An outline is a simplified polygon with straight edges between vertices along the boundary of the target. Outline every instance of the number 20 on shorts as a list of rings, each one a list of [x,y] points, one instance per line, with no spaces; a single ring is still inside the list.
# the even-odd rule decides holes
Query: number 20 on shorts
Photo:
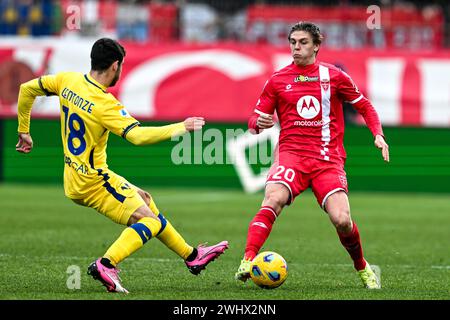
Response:
[[[294,180],[295,176],[295,172],[293,169],[289,168],[286,169],[284,166],[277,166],[275,174],[273,174],[272,178],[274,179],[278,179],[282,180],[284,176],[284,180],[291,182]]]

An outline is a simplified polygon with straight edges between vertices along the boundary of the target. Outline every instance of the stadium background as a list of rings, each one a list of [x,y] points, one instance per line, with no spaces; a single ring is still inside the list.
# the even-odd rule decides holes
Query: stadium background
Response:
[[[206,118],[209,128],[243,128],[265,81],[273,71],[289,63],[290,59],[286,39],[287,27],[300,18],[315,21],[321,26],[326,38],[318,58],[341,66],[352,76],[362,92],[371,99],[379,113],[391,146],[392,162],[388,167],[380,161],[378,151],[373,148],[369,131],[359,125],[362,121],[346,106],[348,127],[345,140],[349,157],[347,168],[351,190],[450,191],[450,134],[448,128],[450,124],[450,65],[448,45],[448,6],[444,2],[342,1],[336,6],[332,1],[298,4],[287,1],[1,1],[0,32],[0,110],[2,129],[1,179],[6,182],[42,182],[61,183],[62,161],[58,128],[59,106],[56,98],[40,100],[33,109],[32,131],[36,141],[36,150],[27,158],[14,152],[18,84],[41,74],[69,70],[84,72],[89,68],[88,52],[96,38],[107,35],[122,40],[127,47],[127,58],[121,83],[111,90],[140,121],[162,123],[181,120],[190,115],[200,115]],[[110,167],[139,184],[193,186],[245,187],[245,177],[239,176],[233,164],[208,165],[203,162],[190,165],[174,165],[170,159],[174,141],[149,148],[136,148],[112,137],[109,151]],[[381,29],[371,29],[365,24],[374,11],[367,11],[367,6],[376,4],[381,10]],[[253,178],[265,172],[263,167],[251,166]],[[203,147],[221,141],[203,141]],[[225,158],[228,151],[223,140]]]
[[[274,70],[290,62],[286,34],[290,25],[300,20],[310,20],[318,23],[325,37],[318,59],[339,65],[351,75],[361,90],[374,104],[381,118],[391,153],[391,163],[385,164],[361,118],[345,104],[346,124],[345,146],[349,156],[346,165],[350,189],[357,207],[367,213],[373,229],[366,228],[366,238],[371,238],[372,248],[384,246],[377,241],[380,230],[374,227],[383,220],[397,215],[405,229],[395,229],[405,240],[414,241],[420,226],[426,228],[423,237],[433,241],[434,261],[420,251],[403,251],[400,261],[389,257],[391,264],[424,261],[441,265],[448,279],[448,259],[437,258],[448,240],[448,201],[450,189],[450,6],[447,1],[269,1],[111,1],[107,0],[17,1],[0,0],[0,187],[4,195],[0,208],[5,224],[1,233],[11,241],[17,236],[5,226],[21,225],[21,216],[11,217],[11,212],[28,213],[28,206],[16,202],[33,196],[37,205],[33,214],[48,222],[38,210],[48,201],[47,213],[61,225],[73,225],[75,221],[63,221],[58,210],[82,210],[62,202],[62,174],[63,170],[58,101],[52,98],[37,99],[33,109],[31,127],[36,149],[25,157],[14,150],[17,139],[16,100],[20,83],[43,74],[69,70],[84,72],[89,70],[89,49],[97,38],[107,36],[119,39],[126,47],[127,55],[121,80],[112,91],[142,123],[158,125],[181,120],[191,115],[204,116],[207,121],[206,129],[216,129],[224,133],[229,129],[246,129],[246,122],[266,80]],[[248,170],[244,176],[235,165],[226,163],[227,141],[203,140],[203,149],[213,142],[224,145],[223,164],[208,165],[202,158],[197,164],[194,151],[190,156],[192,164],[174,164],[171,155],[177,142],[169,141],[148,147],[136,147],[111,134],[108,151],[108,161],[111,168],[137,185],[156,187],[163,205],[187,215],[190,208],[191,219],[198,220],[196,213],[211,217],[236,231],[236,247],[243,246],[246,226],[261,199],[262,177],[268,166],[243,164]],[[72,255],[56,239],[59,231],[51,229],[53,233],[40,240],[48,245],[33,257],[41,264],[46,250],[52,254]],[[437,280],[434,293],[417,290],[425,287],[417,279],[415,292],[398,288],[398,297],[427,297],[448,299],[449,295],[441,292]],[[28,247],[21,238],[16,252],[10,251],[5,240],[0,259],[16,255],[17,263],[30,258],[22,256]],[[371,4],[381,8],[381,28],[369,29],[367,22],[373,11],[366,11]],[[214,190],[233,200],[210,207]],[[313,283],[307,284],[313,298],[336,298],[335,293],[316,294]],[[229,237],[226,232],[212,225],[204,235]],[[177,222],[187,228],[187,234],[198,240],[197,227],[185,222]],[[236,223],[221,219],[222,209],[235,213]],[[311,195],[302,210],[318,210]],[[40,231],[40,223],[29,215],[22,223],[31,223]],[[110,242],[110,236],[102,236],[87,228],[86,233]],[[16,290],[16,297],[36,297],[32,293]],[[273,250],[284,250],[282,243],[271,240]],[[286,217],[280,224],[281,232],[293,221]],[[58,285],[55,292],[40,297],[60,298]],[[176,198],[188,199],[189,208],[177,203]],[[248,155],[255,146],[250,142],[242,150]],[[100,218],[91,225],[108,229]],[[208,296],[207,288],[198,298],[225,297],[218,295]],[[84,243],[84,236],[77,235],[77,239],[89,249],[91,243]],[[432,284],[436,276],[430,272],[428,283]],[[79,220],[91,224],[91,216]],[[372,191],[380,191],[380,199],[373,195]],[[386,224],[380,235],[391,229]],[[187,221],[180,214],[174,220]],[[80,257],[76,263],[89,263]],[[350,288],[344,293],[353,298]],[[236,249],[236,260],[242,252]],[[311,266],[312,275],[318,266]],[[252,293],[250,297],[265,298]],[[312,262],[316,255],[309,252]],[[245,209],[249,202],[256,204]],[[341,252],[342,261],[348,258]],[[10,297],[5,291],[1,297]]]

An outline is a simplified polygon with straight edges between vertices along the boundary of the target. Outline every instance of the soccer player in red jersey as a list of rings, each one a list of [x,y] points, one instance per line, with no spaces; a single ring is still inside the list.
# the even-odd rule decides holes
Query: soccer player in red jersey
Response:
[[[323,210],[327,213],[336,230],[341,243],[348,252],[361,279],[367,289],[381,289],[380,281],[364,257],[360,237],[357,226],[351,219],[346,174],[344,167],[346,156],[343,144],[344,130],[344,117],[342,103],[347,100],[361,114],[374,137],[374,145],[381,150],[384,161],[389,162],[389,150],[384,138],[381,124],[376,111],[368,99],[362,95],[348,74],[333,65],[321,62],[316,59],[323,37],[316,25],[306,22],[301,22],[292,26],[288,38],[293,59],[291,64],[273,74],[266,84],[248,123],[250,131],[258,133],[275,125],[273,115],[275,110],[281,127],[278,146],[275,152],[275,160],[268,174],[262,206],[249,225],[244,257],[235,276],[237,280],[246,281],[250,276],[250,262],[255,257],[270,234],[273,224],[285,206],[291,204],[300,193],[310,187]]]

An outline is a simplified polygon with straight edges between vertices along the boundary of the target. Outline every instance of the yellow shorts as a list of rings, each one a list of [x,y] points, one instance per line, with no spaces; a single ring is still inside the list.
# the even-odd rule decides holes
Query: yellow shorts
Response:
[[[132,214],[140,207],[147,205],[138,193],[136,188],[124,178],[108,170],[101,173],[103,180],[92,186],[91,191],[88,195],[81,199],[71,199],[77,204],[92,208],[109,218],[115,222],[126,226]]]

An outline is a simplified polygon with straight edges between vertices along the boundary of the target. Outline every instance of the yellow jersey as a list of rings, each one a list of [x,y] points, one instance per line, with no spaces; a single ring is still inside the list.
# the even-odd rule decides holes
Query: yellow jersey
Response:
[[[106,149],[110,131],[125,138],[128,132],[140,124],[111,93],[106,92],[106,88],[89,75],[75,72],[62,72],[54,75],[47,75],[30,81],[22,86],[18,104],[19,132],[29,132],[29,127],[31,107],[35,97],[41,95],[54,95],[59,96],[61,116],[61,134],[64,153],[64,187],[66,196],[73,199],[81,199],[88,195],[93,187],[104,181],[106,171],[108,167]],[[179,133],[185,130],[178,123],[176,127]],[[169,132],[173,133],[173,126]]]

